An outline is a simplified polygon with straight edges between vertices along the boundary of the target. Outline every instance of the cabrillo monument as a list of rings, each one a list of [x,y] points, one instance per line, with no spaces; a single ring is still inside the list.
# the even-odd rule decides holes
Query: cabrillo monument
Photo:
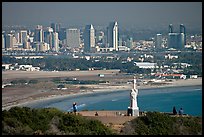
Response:
[[[128,116],[139,116],[139,109],[137,105],[137,99],[138,91],[136,83],[136,79],[134,76],[133,87],[133,88],[130,93],[130,106],[128,107],[128,111],[127,112]]]

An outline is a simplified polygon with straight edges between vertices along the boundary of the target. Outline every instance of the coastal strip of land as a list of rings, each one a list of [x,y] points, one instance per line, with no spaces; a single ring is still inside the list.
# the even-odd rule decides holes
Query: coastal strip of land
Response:
[[[73,92],[68,92],[69,90],[68,88],[67,91],[56,90],[54,90],[47,92],[45,91],[47,90],[38,90],[32,89],[32,87],[28,88],[10,89],[8,88],[2,89],[2,110],[11,108],[11,107],[15,106],[24,105],[28,103],[37,102],[43,100],[49,100],[62,99],[70,96],[74,96],[90,94],[96,93],[109,92],[125,91],[133,89],[132,88],[132,83],[124,83],[123,81],[123,84],[114,84],[110,83],[106,84],[99,84],[83,85],[84,89],[77,88],[77,85],[73,90]],[[105,78],[102,78],[104,80],[111,80],[109,81],[117,80],[116,83],[121,81],[119,80],[124,79],[125,79],[123,75],[121,77],[118,71],[119,70],[104,70],[102,71],[93,71],[89,72],[83,71],[75,72],[77,71],[71,72],[49,72],[49,74],[40,72],[13,72],[15,71],[7,72],[3,73],[3,77],[2,81],[6,79],[24,78],[29,77],[29,78],[34,77],[34,78],[43,77],[49,77],[49,78],[66,76],[69,77],[71,76],[74,77],[78,76],[78,78],[90,79],[90,78],[98,80],[102,79],[98,78],[98,74],[105,74]],[[174,79],[170,81],[166,82],[154,82],[154,84],[138,84],[138,89],[146,89],[171,87],[192,86],[197,86],[202,85],[202,78],[198,78],[196,79],[185,79],[187,80],[181,79]],[[132,76],[127,78],[131,80]]]
[[[80,90],[76,92],[72,93],[57,94],[52,94],[52,93],[45,96],[37,97],[35,98],[31,97],[24,99],[20,101],[13,102],[9,104],[2,104],[2,110],[6,109],[10,109],[12,107],[17,106],[26,105],[27,103],[38,102],[42,100],[49,100],[62,99],[70,96],[74,96],[90,94],[97,93],[111,92],[115,92],[125,90],[131,90],[132,86],[132,84],[124,84],[122,85],[87,85],[87,87],[90,87],[86,90]],[[202,78],[197,78],[199,79],[188,79],[184,80],[182,79],[177,80],[173,80],[164,84],[165,83],[159,84],[159,83],[155,85],[142,85],[138,86],[138,89],[149,89],[156,88],[169,87],[173,87],[192,86],[198,86],[202,85]]]

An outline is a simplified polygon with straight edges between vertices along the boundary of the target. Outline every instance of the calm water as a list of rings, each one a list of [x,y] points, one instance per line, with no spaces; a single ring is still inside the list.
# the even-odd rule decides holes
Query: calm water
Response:
[[[153,111],[168,112],[172,112],[173,106],[176,106],[177,111],[181,106],[184,110],[184,113],[186,113],[190,115],[198,116],[202,116],[202,86],[194,86],[190,87],[172,87],[168,88],[146,89],[141,89],[139,90],[138,99],[138,106],[141,112],[142,111]],[[127,91],[112,92],[108,93],[101,93],[85,95],[80,95],[69,97],[64,98],[62,99],[46,100],[35,103],[31,103],[26,105],[26,106],[34,108],[40,108],[55,107],[63,111],[71,111],[72,105],[73,102],[77,102],[79,111],[82,110],[127,110],[130,101],[129,100],[129,95],[130,91],[125,90]]]

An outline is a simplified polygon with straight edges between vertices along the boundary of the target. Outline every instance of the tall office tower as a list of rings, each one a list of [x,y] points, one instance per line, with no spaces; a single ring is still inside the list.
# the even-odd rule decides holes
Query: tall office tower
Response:
[[[122,38],[120,36],[119,41],[119,46],[122,46]]]
[[[116,22],[111,22],[108,27],[107,30],[107,37],[108,47],[110,48],[114,48],[115,51],[118,51],[118,23]]]
[[[133,38],[131,36],[128,40],[127,38],[127,47],[131,49],[133,48]]]
[[[2,36],[2,49],[5,49],[5,37],[3,33]]]
[[[51,28],[52,28],[55,33],[56,31],[56,24],[55,23],[51,23]]]
[[[58,23],[56,25],[56,32],[58,32],[59,33],[61,29],[61,25],[62,24]]]
[[[23,43],[22,44],[26,41],[27,41],[27,30],[21,30],[19,34],[19,43]]]
[[[102,31],[100,31],[96,33],[96,42],[99,43],[103,43],[104,36],[104,32]]]
[[[168,38],[168,48],[171,48],[180,49],[184,48],[184,34],[182,33],[169,33]]]
[[[171,23],[169,26],[169,33],[173,33],[173,25]]]
[[[23,48],[26,49],[30,49],[30,43],[29,36],[26,36],[28,37],[24,40],[23,44]]]
[[[57,32],[53,32],[52,35],[52,47],[53,45],[52,50],[58,52],[59,50],[59,42],[58,33]]]
[[[62,40],[66,40],[66,28],[60,28],[59,35],[58,33],[59,37],[59,40],[64,41]]]
[[[85,52],[89,52],[92,51],[92,50],[95,46],[95,31],[92,24],[90,25],[86,25],[84,33],[84,50]]]
[[[5,41],[7,42],[5,42],[6,44],[5,48],[13,48],[14,47],[13,38],[14,38],[13,34],[7,34],[6,37]]]
[[[178,40],[179,46],[179,47],[177,48],[182,49],[185,47],[185,34],[183,33],[179,33],[179,39],[178,37],[179,42]]]
[[[66,32],[66,38],[68,47],[73,48],[79,48],[80,44],[80,30],[76,28],[69,28],[71,29],[67,29]]]
[[[20,44],[20,32],[15,32],[14,36],[16,39],[18,44],[19,42]]]
[[[180,33],[183,33],[184,35],[184,45],[186,45],[186,29],[184,25],[182,24],[180,24]]]
[[[52,49],[53,45],[52,44],[52,37],[53,29],[51,27],[47,27],[47,28],[44,33],[44,42],[48,43],[49,44],[49,48]]]
[[[162,48],[162,34],[157,34],[155,40],[155,48],[158,49]]]
[[[54,32],[58,32],[59,33],[61,25],[60,23],[51,23],[51,28],[52,28]]]
[[[44,41],[43,28],[41,25],[37,25],[36,29],[35,30],[35,41],[38,42],[43,42]]]

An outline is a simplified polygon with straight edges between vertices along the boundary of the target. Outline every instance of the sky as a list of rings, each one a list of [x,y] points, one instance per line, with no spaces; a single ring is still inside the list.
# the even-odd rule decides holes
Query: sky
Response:
[[[106,26],[113,21],[117,21],[120,26],[125,27],[135,26],[135,27],[158,26],[166,25],[168,27],[169,24],[184,24],[190,27],[198,27],[202,30],[202,2],[2,2],[2,25],[35,25],[39,24],[44,25],[48,25],[53,22],[60,23],[65,27],[70,26],[81,26],[90,24],[97,25],[102,25]]]

